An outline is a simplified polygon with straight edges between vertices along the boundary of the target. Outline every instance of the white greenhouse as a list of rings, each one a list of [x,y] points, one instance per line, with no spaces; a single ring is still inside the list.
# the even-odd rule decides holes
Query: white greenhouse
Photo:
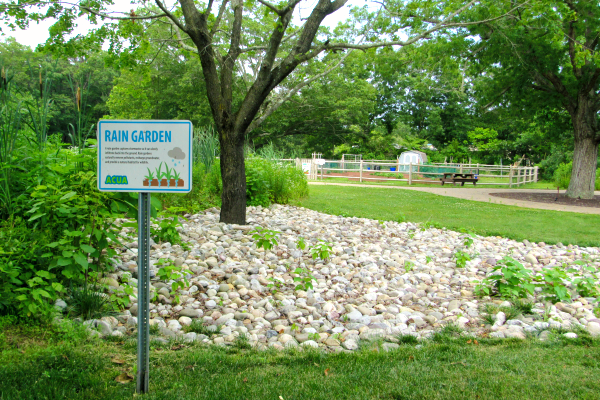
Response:
[[[400,165],[400,171],[408,171],[408,165],[401,165],[404,164],[425,164],[427,161],[427,157],[426,153],[420,151],[413,150],[407,151],[400,154],[398,158],[398,162]]]

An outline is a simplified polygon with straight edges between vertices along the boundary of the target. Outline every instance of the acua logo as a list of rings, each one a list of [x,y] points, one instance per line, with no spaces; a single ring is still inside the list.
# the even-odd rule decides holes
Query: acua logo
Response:
[[[108,175],[106,178],[105,184],[128,184],[127,176],[112,176]]]

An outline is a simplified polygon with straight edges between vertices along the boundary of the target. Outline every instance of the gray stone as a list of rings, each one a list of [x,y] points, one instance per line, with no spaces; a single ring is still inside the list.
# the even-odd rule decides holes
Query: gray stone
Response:
[[[449,312],[459,308],[461,303],[460,302],[459,300],[453,300],[449,302],[447,309]]]
[[[301,343],[302,348],[303,347],[319,348],[318,347],[318,343],[312,340],[308,340]]]
[[[198,318],[202,316],[203,315],[202,311],[198,309],[186,308],[179,312],[179,315],[182,316],[193,318]]]
[[[96,327],[101,334],[104,335],[109,335],[113,332],[112,328],[107,322],[103,321],[98,321]]]
[[[352,339],[346,339],[342,344],[343,347],[348,350],[354,350],[358,349],[359,345],[358,345],[357,341],[356,341]]]

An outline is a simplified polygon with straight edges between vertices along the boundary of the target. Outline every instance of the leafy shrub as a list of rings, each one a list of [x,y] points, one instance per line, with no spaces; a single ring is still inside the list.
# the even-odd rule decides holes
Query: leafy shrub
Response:
[[[52,314],[52,304],[65,290],[65,286],[82,284],[90,276],[113,267],[107,261],[116,254],[110,243],[119,243],[117,235],[120,229],[113,224],[114,220],[128,212],[135,216],[135,202],[130,194],[98,192],[97,188],[96,167],[96,149],[88,148],[72,151],[64,148],[58,142],[48,141],[42,149],[24,144],[18,158],[22,160],[21,167],[12,169],[11,206],[0,208],[0,215],[5,218],[0,235],[0,308],[13,308],[19,313],[44,318]]]
[[[267,206],[272,203],[287,204],[290,200],[304,197],[308,195],[308,185],[304,173],[293,164],[258,157],[250,155],[246,160],[247,200],[247,205],[258,205]]]
[[[492,273],[488,276],[477,286],[475,290],[477,294],[482,296],[487,295],[497,295],[507,298],[522,298],[529,294],[533,294],[535,286],[532,281],[531,271],[523,266],[522,264],[510,257],[503,257],[492,270]]]
[[[572,161],[568,163],[561,163],[555,171],[553,175],[553,180],[556,187],[563,189],[567,189],[570,183],[572,172]],[[595,190],[600,190],[600,167],[596,171]]]

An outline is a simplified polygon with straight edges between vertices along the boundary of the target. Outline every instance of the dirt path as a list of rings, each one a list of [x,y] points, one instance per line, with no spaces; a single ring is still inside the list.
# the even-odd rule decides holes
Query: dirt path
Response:
[[[395,186],[336,183],[316,182],[312,181],[308,184],[315,185],[346,186],[359,187],[367,187],[393,189],[420,191],[440,195],[470,200],[523,207],[528,208],[573,212],[589,214],[600,214],[600,208],[562,205],[561,204],[543,203],[491,196],[490,193],[513,193],[518,190],[524,190],[529,192],[550,193],[556,193],[556,190],[524,189],[501,189],[471,188],[467,189],[458,187],[405,187]],[[596,191],[595,194],[600,195],[600,191]]]

